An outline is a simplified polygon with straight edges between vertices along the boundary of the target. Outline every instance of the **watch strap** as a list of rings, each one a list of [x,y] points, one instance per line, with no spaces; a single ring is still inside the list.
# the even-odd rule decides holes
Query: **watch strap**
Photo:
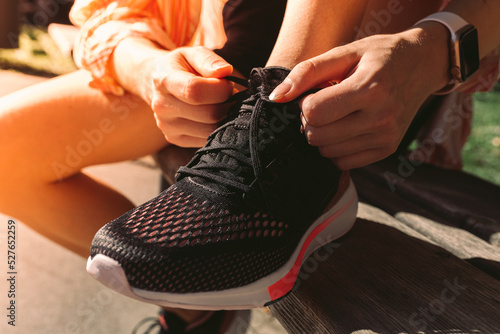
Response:
[[[449,30],[450,34],[450,47],[453,47],[453,45],[457,40],[457,32],[461,29],[470,24],[458,15],[450,12],[445,12],[441,11],[430,15],[418,21],[415,25],[417,25],[424,22],[431,21],[437,22],[445,26]],[[433,94],[437,95],[444,95],[449,93],[455,90],[461,83],[452,76],[452,77],[448,84],[444,87],[438,91]],[[452,51],[450,49],[450,63],[452,57],[451,53]],[[452,64],[449,65],[453,66]]]
[[[466,26],[470,24],[458,15],[450,12],[437,12],[426,17],[416,23],[416,25],[427,21],[433,21],[438,22],[442,24],[447,27],[450,32],[452,41],[456,41],[457,37],[456,32]]]

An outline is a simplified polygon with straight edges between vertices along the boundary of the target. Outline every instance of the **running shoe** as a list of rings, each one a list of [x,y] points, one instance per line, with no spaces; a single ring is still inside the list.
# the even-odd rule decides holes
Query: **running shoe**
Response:
[[[357,194],[348,174],[337,169],[330,160],[321,156],[317,148],[309,145],[301,130],[300,109],[296,100],[282,105],[269,100],[269,93],[288,76],[289,70],[281,67],[254,68],[248,81],[238,83],[247,85],[248,89],[232,96],[236,102],[223,124],[209,136],[205,147],[199,149],[191,161],[178,171],[176,183],[154,198],[104,226],[94,237],[86,270],[105,285],[135,299],[167,307],[210,310],[225,309],[244,309],[264,306],[285,296],[294,287],[301,265],[314,250],[347,233],[355,222],[357,209]]]

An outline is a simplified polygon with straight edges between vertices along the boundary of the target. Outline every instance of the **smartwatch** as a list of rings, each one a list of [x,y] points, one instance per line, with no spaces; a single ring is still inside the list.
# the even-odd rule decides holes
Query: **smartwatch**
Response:
[[[450,32],[451,37],[450,42],[450,71],[451,81],[442,89],[434,94],[446,94],[452,91],[471,76],[478,70],[480,61],[479,57],[478,36],[477,29],[472,25],[468,23],[459,16],[450,12],[437,12],[417,22],[416,25],[426,21],[433,21],[438,22],[445,26]]]

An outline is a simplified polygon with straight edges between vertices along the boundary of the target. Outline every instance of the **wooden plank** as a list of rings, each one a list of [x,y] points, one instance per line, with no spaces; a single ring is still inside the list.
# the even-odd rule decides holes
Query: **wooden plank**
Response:
[[[480,266],[482,270],[487,272],[500,281],[500,248],[485,241],[466,231],[459,228],[438,224],[424,217],[407,213],[398,213],[395,217],[401,222],[417,231],[428,238],[441,247],[449,251],[456,256],[462,259],[468,260],[472,263],[476,263]],[[478,261],[480,259],[489,261]]]
[[[351,333],[360,331],[382,333],[415,333],[419,331],[426,333],[437,331],[444,333],[471,333],[475,331],[486,333],[500,333],[500,282],[494,278],[443,249],[426,241],[426,237],[417,232],[409,232],[409,227],[395,219],[375,209],[369,209],[368,215],[383,224],[359,218],[351,232],[340,241],[340,246],[333,251],[328,246],[313,254],[305,264],[300,275],[301,279],[291,294],[270,306],[271,310],[289,333]],[[362,206],[361,215],[366,214],[366,206]]]
[[[410,161],[401,155],[395,158],[388,159],[352,172],[355,183],[362,198],[392,215],[402,211],[415,213],[445,224],[455,226],[467,230],[483,239],[500,246],[500,187],[461,171],[441,169],[433,166]]]
[[[392,191],[387,184],[381,184],[381,180],[379,175],[374,175],[365,169],[361,169],[359,170],[351,171],[351,176],[356,186],[360,200],[365,203],[381,208],[391,216],[399,212],[409,212],[425,216],[432,220],[446,224],[450,224],[447,219],[427,210],[421,205],[412,201],[403,200],[404,198],[398,191]]]
[[[417,215],[412,213],[400,212],[393,217],[379,209],[372,206],[361,203],[358,217],[373,221],[396,228],[408,235],[442,247],[461,259],[465,260],[500,280],[500,248],[484,240],[465,230],[444,224],[440,224],[425,217]]]

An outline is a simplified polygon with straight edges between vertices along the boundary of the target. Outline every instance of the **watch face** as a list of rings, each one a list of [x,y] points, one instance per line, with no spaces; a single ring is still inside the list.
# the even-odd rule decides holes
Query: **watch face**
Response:
[[[477,71],[479,67],[479,64],[478,39],[477,29],[472,26],[467,26],[464,30],[457,33],[460,47],[460,66],[462,78],[464,81]]]

